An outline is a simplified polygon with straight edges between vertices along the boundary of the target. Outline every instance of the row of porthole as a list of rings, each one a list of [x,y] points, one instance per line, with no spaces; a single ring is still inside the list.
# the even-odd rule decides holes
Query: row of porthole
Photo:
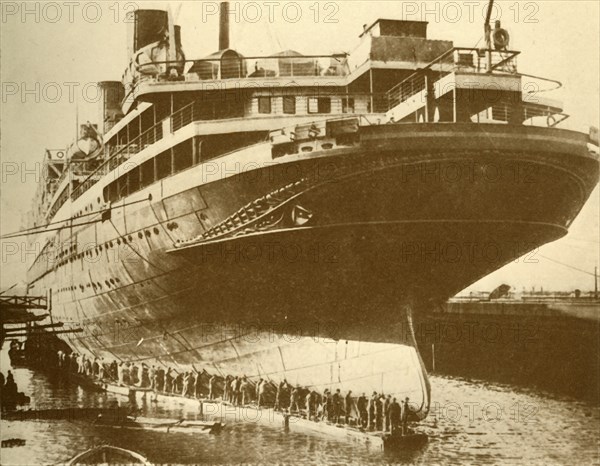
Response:
[[[81,210],[74,215],[74,218],[77,218],[88,212],[93,213],[93,204],[90,204],[86,206]],[[98,205],[101,205],[102,203],[100,197],[98,197],[97,200]],[[99,211],[96,213],[100,213]]]
[[[84,285],[80,284],[75,286],[71,286],[58,289],[59,293],[70,291],[76,291],[77,288],[79,288],[81,292],[85,291],[85,288],[102,289],[102,284],[99,282],[92,282]],[[106,288],[116,287],[117,284],[120,284],[121,280],[117,277],[115,278],[111,278],[104,281]]]
[[[59,253],[59,258],[61,258],[72,252],[76,252],[76,245],[72,245],[67,249],[64,250]]]
[[[113,248],[114,244],[112,240],[88,250],[87,250],[62,261],[57,265],[57,268],[67,263],[71,263],[75,260],[81,259],[85,256],[90,258],[94,255],[99,256],[103,249],[107,250]],[[157,237],[160,233],[160,230],[155,226],[152,231],[148,230],[138,232],[137,235],[139,239],[143,239],[144,236],[149,237],[154,233]],[[131,234],[127,237],[117,238],[114,242],[118,245],[131,243],[135,240]],[[69,249],[75,250],[75,246]],[[175,223],[175,228],[178,226]]]

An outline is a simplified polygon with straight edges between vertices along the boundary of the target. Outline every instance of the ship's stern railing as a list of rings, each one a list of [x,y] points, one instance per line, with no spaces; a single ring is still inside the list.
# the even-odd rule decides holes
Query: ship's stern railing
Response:
[[[413,96],[426,90],[428,78],[436,81],[451,73],[457,72],[491,74],[517,74],[517,56],[521,53],[517,51],[501,51],[473,48],[455,47],[446,52],[423,68],[418,70],[388,91],[386,95],[388,102],[388,110],[406,101]]]

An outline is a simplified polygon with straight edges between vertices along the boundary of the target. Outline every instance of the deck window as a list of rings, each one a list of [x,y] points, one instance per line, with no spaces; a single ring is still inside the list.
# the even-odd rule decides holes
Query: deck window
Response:
[[[117,179],[116,184],[117,195],[117,199],[120,199],[128,195],[128,193],[127,176],[121,176],[121,177]]]
[[[190,139],[182,143],[181,143],[174,147],[174,171],[177,172],[187,169],[193,165],[193,153],[192,140]]]
[[[118,199],[117,187],[117,183],[116,182],[112,182],[104,188],[103,193],[105,203],[106,202],[116,202]]]
[[[141,169],[141,189],[150,185],[154,182],[154,159],[150,159],[142,164]]]
[[[286,114],[295,114],[296,112],[296,97],[294,96],[284,96],[283,99],[283,113]]]
[[[331,113],[331,99],[328,97],[310,97],[308,100],[308,109],[309,113]]]
[[[167,150],[156,157],[156,163],[157,161],[156,170],[156,179],[158,180],[163,179],[171,175],[171,150]]]
[[[343,113],[355,113],[355,101],[353,97],[345,97],[342,99],[342,103]]]
[[[270,114],[272,109],[271,108],[271,98],[267,96],[261,96],[263,97],[258,97],[258,112],[261,114]]]
[[[331,113],[331,99],[329,98],[319,98],[318,101],[318,113]]]
[[[128,181],[128,188],[129,194],[132,194],[140,189],[140,166],[133,168],[127,175]]]

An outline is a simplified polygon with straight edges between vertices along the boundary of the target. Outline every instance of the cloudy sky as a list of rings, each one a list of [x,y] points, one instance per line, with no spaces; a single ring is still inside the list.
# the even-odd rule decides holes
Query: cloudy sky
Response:
[[[80,120],[96,121],[95,81],[120,79],[125,66],[127,29],[125,13],[135,7],[163,7],[167,2],[107,2],[2,2],[1,33],[1,79],[2,83],[0,215],[2,234],[18,230],[35,188],[36,168],[46,148],[62,148],[74,137],[77,100]],[[429,21],[429,36],[433,39],[453,39],[456,45],[474,46],[482,39],[483,19],[487,2],[397,2],[393,1],[275,2],[233,2],[232,46],[247,55],[262,55],[285,49],[295,49],[307,55],[352,50],[363,25],[379,17]],[[511,33],[511,48],[523,51],[518,65],[522,72],[554,78],[564,83],[563,89],[547,96],[565,101],[565,112],[573,115],[564,128],[583,130],[590,125],[599,127],[599,1],[562,1],[516,2],[498,2],[494,14]],[[600,195],[597,188],[566,238],[543,247],[535,256],[536,262],[511,264],[474,285],[469,289],[491,289],[502,282],[518,287],[554,289],[593,288],[592,271],[599,261],[599,225]],[[203,57],[217,49],[217,19],[214,2],[186,1],[169,4],[182,27],[183,43],[188,58]],[[3,241],[0,286],[5,287],[24,277],[25,265],[19,254],[6,254],[13,249]]]

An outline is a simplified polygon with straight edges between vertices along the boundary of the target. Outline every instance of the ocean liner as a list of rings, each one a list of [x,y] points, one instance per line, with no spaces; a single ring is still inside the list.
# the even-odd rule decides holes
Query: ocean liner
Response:
[[[81,126],[81,138],[67,149],[46,151],[46,176],[38,188],[30,221],[31,240],[40,252],[28,271],[28,294],[52,293],[52,319],[81,326],[83,332],[63,336],[70,349],[91,357],[173,367],[179,371],[195,369],[224,378],[228,375],[287,382],[322,391],[326,388],[409,397],[419,418],[427,415],[431,391],[412,328],[412,314],[444,301],[480,278],[537,247],[563,237],[598,181],[597,132],[581,133],[557,128],[566,116],[560,103],[528,92],[506,29],[486,27],[486,47],[456,48],[452,42],[427,39],[427,22],[380,19],[363,29],[352,53],[313,57],[288,50],[265,57],[247,57],[230,48],[227,3],[221,5],[219,50],[205,58],[191,59],[184,54],[180,30],[167,10],[133,11],[128,43],[129,63],[120,81],[98,83],[102,93],[100,122]]]

